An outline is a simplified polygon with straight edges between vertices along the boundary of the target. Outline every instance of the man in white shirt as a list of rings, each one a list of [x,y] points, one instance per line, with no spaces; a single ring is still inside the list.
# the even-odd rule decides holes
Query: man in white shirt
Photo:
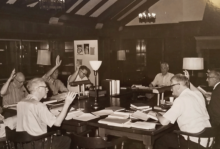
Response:
[[[165,62],[163,62],[163,64],[162,62],[160,66],[161,68],[161,73],[158,73],[154,79],[149,86],[149,87],[160,86],[158,87],[163,86],[169,86],[170,84],[170,79],[175,75],[172,73],[167,72],[169,71],[169,64]]]
[[[196,133],[201,131],[206,127],[211,127],[211,125],[209,121],[209,117],[204,100],[204,98],[202,94],[198,91],[193,91],[188,88],[189,84],[189,81],[187,77],[181,74],[178,74],[171,78],[171,82],[173,95],[177,97],[174,102],[172,107],[163,115],[157,114],[157,117],[159,121],[162,125],[167,125],[170,123],[174,124],[177,120],[177,123],[181,131],[189,132],[192,133]],[[170,147],[174,148],[178,148],[178,144],[177,135],[173,133],[170,133],[165,135],[158,139],[155,143],[155,148],[158,149],[167,149]],[[198,138],[194,137],[190,137],[190,139],[189,144],[190,148],[197,148],[197,146]],[[187,147],[187,138],[186,136],[182,136],[180,137],[181,147],[184,147],[183,148]],[[202,145],[201,148],[206,146],[207,142],[207,138],[202,138],[200,144]]]
[[[82,81],[89,80],[88,78],[90,70],[86,66],[82,65],[83,66],[79,66],[75,72],[73,73],[75,74],[70,75],[68,78],[67,83],[67,87],[69,91],[76,92],[80,92],[78,86],[70,86],[69,84],[72,82]],[[81,87],[81,92],[83,89],[81,85]]]
[[[27,85],[27,87],[30,92],[30,94],[26,96],[23,100],[18,103],[17,108],[17,122],[16,131],[25,131],[29,134],[34,136],[38,136],[47,133],[47,126],[51,127],[54,125],[59,127],[61,124],[67,113],[67,111],[70,105],[75,98],[76,94],[72,92],[68,93],[62,110],[58,116],[56,117],[49,111],[46,105],[39,101],[42,99],[47,97],[48,88],[47,88],[46,84],[42,78],[37,78],[30,80]],[[66,136],[56,136],[58,137],[54,137],[52,147],[54,149],[68,149],[70,145],[71,139]],[[48,140],[43,144],[45,144],[45,148],[49,147],[50,142],[50,138],[48,138]],[[34,148],[36,148],[41,145],[42,141],[36,141],[35,143],[36,147]],[[27,143],[26,145],[25,143],[25,148],[30,148],[31,143]]]

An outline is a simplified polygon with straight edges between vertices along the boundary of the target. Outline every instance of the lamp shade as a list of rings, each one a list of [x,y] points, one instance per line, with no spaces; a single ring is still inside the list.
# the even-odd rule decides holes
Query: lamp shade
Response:
[[[99,69],[102,63],[102,61],[90,61],[90,64],[93,70],[96,71]]]
[[[204,68],[204,63],[203,58],[183,58],[183,69],[190,70],[203,70]]]
[[[124,50],[121,50],[117,51],[117,60],[126,60],[126,51]]]
[[[38,50],[37,64],[42,65],[51,65],[51,51],[47,50]]]

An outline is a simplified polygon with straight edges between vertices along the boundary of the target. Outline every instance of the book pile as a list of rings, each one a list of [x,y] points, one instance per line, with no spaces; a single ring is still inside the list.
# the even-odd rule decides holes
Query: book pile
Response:
[[[153,110],[151,109],[153,108],[148,105],[144,103],[132,103],[131,105],[130,103],[130,108],[134,110],[139,110],[144,111]]]

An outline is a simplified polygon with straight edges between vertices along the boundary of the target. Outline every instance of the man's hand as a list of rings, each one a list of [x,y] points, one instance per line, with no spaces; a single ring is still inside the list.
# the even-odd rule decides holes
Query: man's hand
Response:
[[[77,94],[74,92],[68,92],[68,93],[65,100],[66,103],[71,104],[75,98]]]
[[[153,85],[151,84],[149,84],[149,87],[153,87]]]
[[[56,67],[59,67],[61,65],[62,61],[61,59],[60,61],[60,57],[59,54],[56,58]]]
[[[14,79],[15,75],[16,77],[15,70],[16,69],[13,69],[9,78],[10,80]]]
[[[190,79],[190,76],[188,71],[186,70],[183,71],[185,76],[189,79]]]

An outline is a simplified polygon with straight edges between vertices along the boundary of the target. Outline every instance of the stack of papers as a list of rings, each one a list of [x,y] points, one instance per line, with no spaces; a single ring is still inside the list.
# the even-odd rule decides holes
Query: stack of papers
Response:
[[[145,113],[141,111],[137,111],[131,115],[132,117],[146,121],[150,118],[156,120],[158,120],[156,116],[156,113],[152,111],[150,111],[147,113]]]
[[[133,103],[130,105],[132,109],[140,110],[152,108],[150,106],[144,103]]]
[[[127,124],[125,123],[129,123],[131,121],[128,119],[123,119],[111,118],[107,117],[107,118],[99,120],[98,123],[110,125],[112,126],[123,127]]]
[[[155,129],[156,123],[140,122],[134,122],[136,123],[132,123],[131,126],[131,127],[143,129]]]
[[[100,116],[96,116],[90,113],[83,113],[83,114],[72,118],[75,120],[86,121],[87,121],[98,118]]]
[[[107,116],[110,118],[117,119],[128,119],[130,117],[130,113],[120,112],[115,112]]]

